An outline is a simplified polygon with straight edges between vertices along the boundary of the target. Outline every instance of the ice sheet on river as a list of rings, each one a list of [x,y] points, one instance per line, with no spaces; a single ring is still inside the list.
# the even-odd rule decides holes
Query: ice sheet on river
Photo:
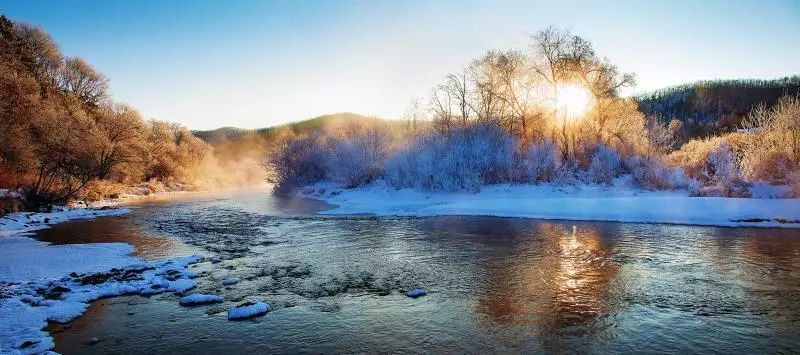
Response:
[[[303,189],[303,196],[321,199],[338,207],[321,213],[335,215],[370,214],[392,216],[428,216],[461,215],[573,220],[660,223],[744,227],[769,227],[800,228],[800,199],[777,199],[698,197],[690,197],[687,191],[649,191],[631,188],[622,181],[614,186],[580,185],[513,185],[505,184],[484,186],[479,193],[447,193],[425,192],[412,189],[397,189],[378,183],[372,186],[352,189],[340,189],[328,183],[322,183]]]

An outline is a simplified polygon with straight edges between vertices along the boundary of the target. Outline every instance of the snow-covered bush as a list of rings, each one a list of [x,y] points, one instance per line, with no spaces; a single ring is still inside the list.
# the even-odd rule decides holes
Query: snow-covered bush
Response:
[[[757,182],[750,185],[748,189],[751,198],[768,199],[774,199],[790,197],[791,195],[791,191],[790,187],[786,186],[776,186],[763,182]]]
[[[709,168],[706,174],[710,177],[712,181],[719,183],[726,184],[731,182],[739,177],[739,169],[736,162],[736,157],[728,144],[722,144],[708,154],[707,160],[709,164]]]
[[[701,182],[686,175],[683,169],[669,166],[663,159],[657,156],[650,157],[636,156],[630,156],[624,160],[623,166],[626,171],[631,174],[631,181],[635,186],[652,190],[663,190],[683,188],[687,189],[691,192],[697,192],[702,185]]]
[[[391,140],[387,132],[372,128],[347,137],[339,138],[331,138],[327,144],[330,156],[325,161],[325,166],[327,170],[327,174],[330,179],[347,187],[354,187],[366,184],[379,177],[383,176],[384,165]]]
[[[577,162],[573,160],[569,160],[559,164],[561,165],[554,171],[553,176],[548,180],[557,185],[571,185],[575,184],[579,182],[578,173],[579,170]]]
[[[613,149],[601,144],[594,155],[587,171],[587,177],[592,182],[600,184],[611,184],[612,180],[619,175],[621,164],[621,158],[619,153]]]
[[[683,168],[685,172],[688,176],[702,181],[707,183],[709,178],[706,174],[709,154],[721,144],[727,143],[725,138],[719,137],[712,137],[714,138],[692,140],[682,146],[680,150],[672,153],[668,157],[672,164]]]
[[[511,181],[514,167],[514,140],[493,124],[480,124],[463,128],[453,129],[448,136],[432,133],[419,136],[386,163],[386,179],[392,185],[398,187],[414,187],[434,191],[478,191],[481,185]]]
[[[543,141],[545,142],[532,144],[522,153],[521,165],[524,170],[523,172],[527,182],[534,183],[541,181],[548,181],[552,179],[561,165],[561,160],[559,152],[555,144],[551,141]]]
[[[709,153],[706,174],[714,185],[709,191],[709,194],[716,194],[717,190],[722,196],[737,197],[745,197],[749,195],[747,188],[742,181],[736,155],[727,143],[723,143]]]
[[[275,184],[276,189],[285,192],[295,187],[312,184],[326,179],[327,153],[322,149],[321,138],[317,135],[312,135],[304,138],[293,139],[271,151],[267,158],[267,162],[269,175],[268,180]]]
[[[788,185],[790,188],[789,195],[791,195],[787,197],[800,198],[800,168],[788,174]]]

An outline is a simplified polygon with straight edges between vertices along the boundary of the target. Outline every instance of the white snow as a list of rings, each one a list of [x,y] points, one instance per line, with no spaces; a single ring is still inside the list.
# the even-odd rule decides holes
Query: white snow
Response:
[[[63,276],[70,272],[84,273],[101,271],[116,267],[123,267],[140,261],[140,259],[128,256],[135,250],[131,245],[123,243],[104,243],[84,244],[52,245],[23,236],[0,237],[0,281],[17,281],[44,278],[55,278]]]
[[[0,294],[5,295],[0,301],[0,348],[2,352],[39,353],[52,349],[54,345],[51,337],[43,330],[48,321],[59,322],[67,322],[81,315],[86,309],[90,302],[99,298],[130,294],[140,294],[144,295],[167,292],[181,293],[196,286],[189,278],[190,274],[186,269],[188,265],[202,260],[198,255],[155,262],[146,262],[140,261],[123,269],[112,269],[106,272],[67,276],[60,278],[45,278],[24,282],[0,282]],[[28,346],[22,347],[27,342]]]
[[[199,294],[200,293],[182,297],[179,301],[180,305],[189,306],[206,304],[211,303],[216,303],[224,301],[224,297],[220,296],[213,295]]]
[[[250,318],[260,316],[265,314],[271,310],[271,306],[265,303],[261,302],[246,302],[246,303],[230,308],[228,312],[228,320],[238,320]]]
[[[132,210],[125,208],[103,208],[99,209],[83,208],[73,208],[56,206],[52,212],[21,212],[13,213],[0,217],[0,237],[8,236],[47,228],[49,225],[77,219],[91,219],[103,216],[116,216],[128,213]]]
[[[456,193],[424,192],[413,189],[396,189],[379,182],[367,187],[351,189],[341,189],[329,183],[323,183],[305,188],[302,196],[323,200],[338,207],[321,213],[332,215],[349,215],[368,214],[392,216],[432,216],[455,215],[492,216],[571,220],[634,222],[745,227],[771,227],[800,228],[800,199],[771,199],[704,197],[690,197],[686,190],[664,191],[649,191],[627,187],[625,179],[618,179],[612,187],[593,185],[490,185],[483,187],[479,193]]]

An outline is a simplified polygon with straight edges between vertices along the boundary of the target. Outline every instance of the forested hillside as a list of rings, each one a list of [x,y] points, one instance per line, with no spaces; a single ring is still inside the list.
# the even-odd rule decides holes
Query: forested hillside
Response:
[[[639,108],[645,115],[657,117],[664,123],[674,119],[682,121],[689,137],[703,137],[715,134],[730,132],[740,127],[743,120],[751,110],[760,105],[773,106],[783,95],[795,95],[800,93],[800,76],[793,76],[772,80],[726,80],[704,81],[667,88],[639,96]]]
[[[79,196],[89,199],[97,199],[125,193],[129,189],[159,190],[170,184],[174,190],[186,188],[193,183],[211,148],[180,125],[162,121],[145,121],[133,107],[112,100],[108,87],[108,79],[80,57],[65,57],[53,39],[43,29],[23,23],[15,23],[0,15],[0,189],[18,191],[12,195],[25,206],[14,206],[8,193],[1,196],[5,211],[20,208],[37,209],[57,203],[65,203]]]

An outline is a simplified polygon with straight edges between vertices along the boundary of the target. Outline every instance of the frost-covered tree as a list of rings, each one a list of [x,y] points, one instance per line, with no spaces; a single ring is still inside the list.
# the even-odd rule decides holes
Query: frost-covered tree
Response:
[[[613,179],[617,177],[619,174],[621,163],[621,158],[618,152],[613,149],[603,145],[601,145],[594,154],[590,165],[587,171],[587,175],[591,182],[602,184],[611,184]]]

